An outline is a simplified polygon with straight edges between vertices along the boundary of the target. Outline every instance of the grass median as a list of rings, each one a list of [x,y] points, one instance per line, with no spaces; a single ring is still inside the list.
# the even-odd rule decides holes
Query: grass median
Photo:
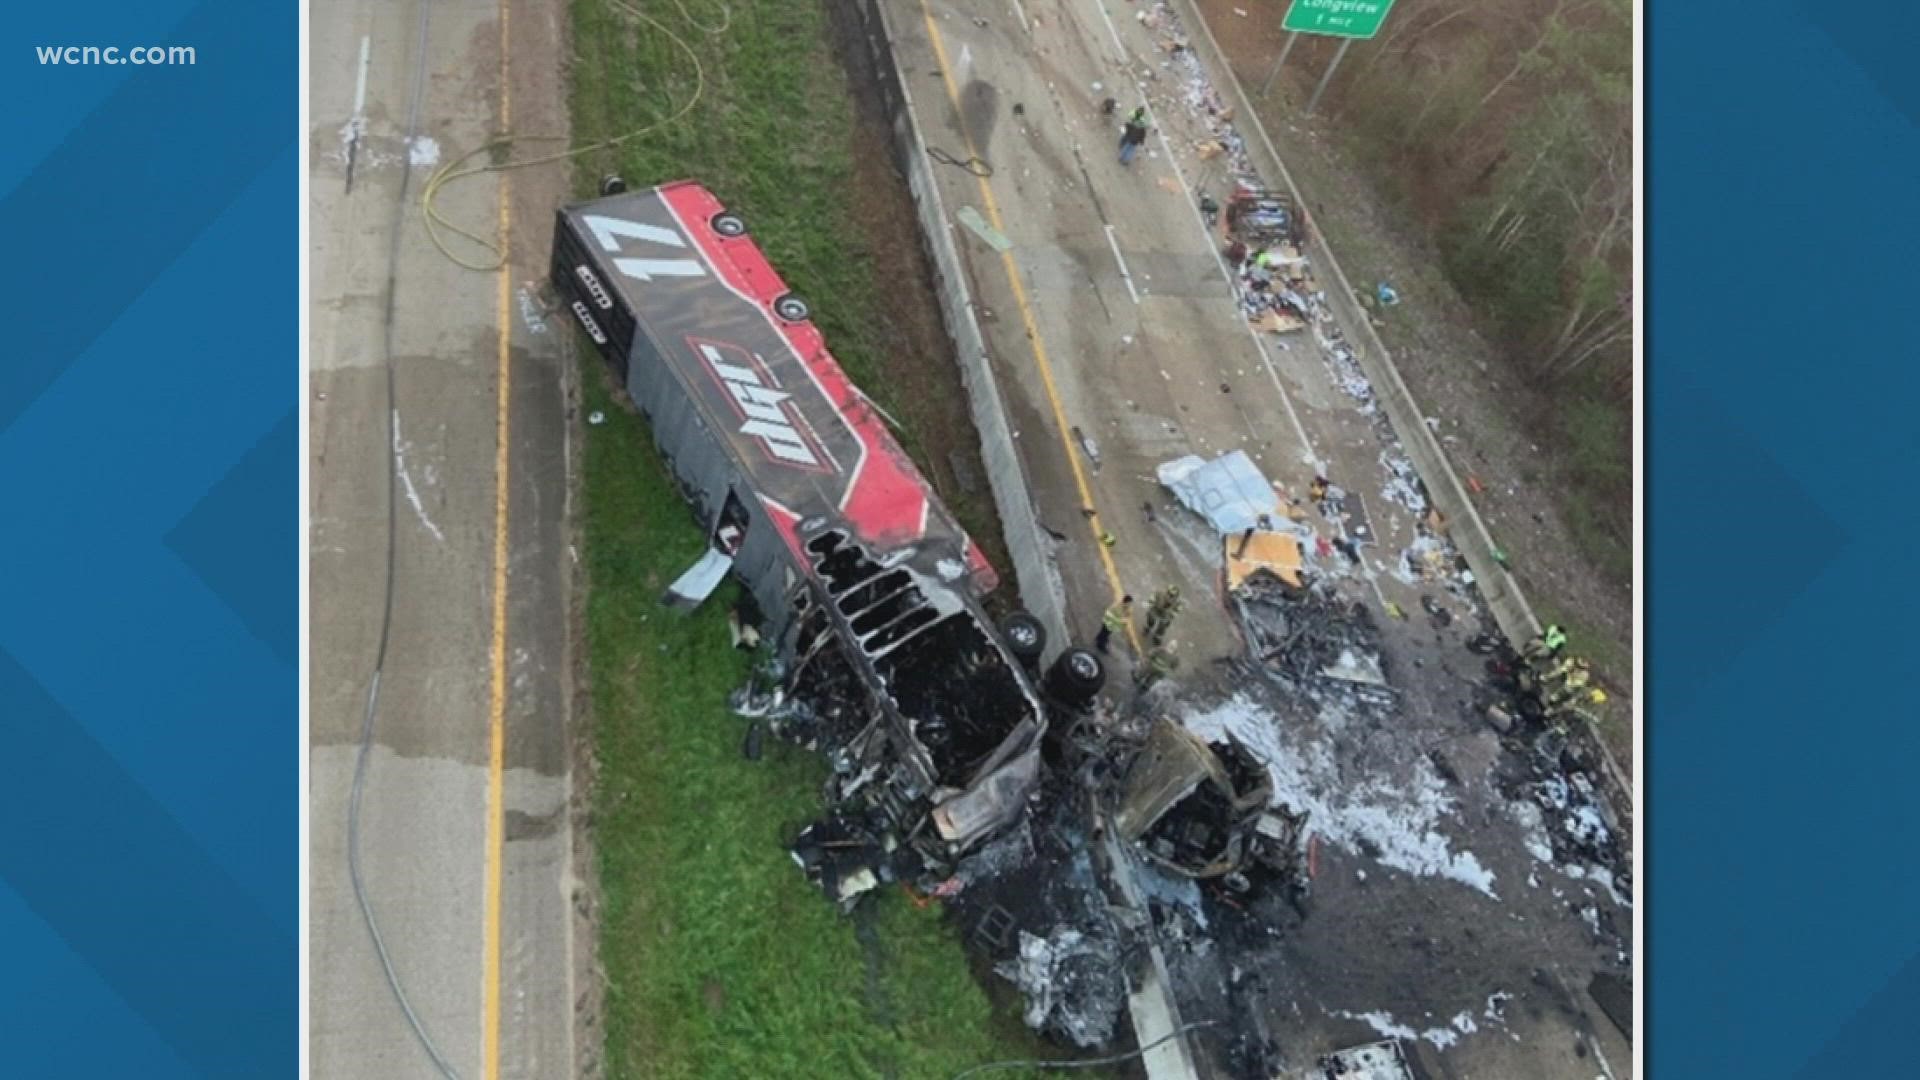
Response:
[[[607,418],[587,430],[581,485],[586,629],[597,768],[592,823],[601,887],[600,958],[605,975],[606,1072],[613,1077],[944,1077],[981,1061],[1049,1055],[1023,1028],[1011,1004],[995,1005],[971,974],[958,936],[935,907],[917,908],[897,891],[871,898],[859,921],[846,919],[810,887],[783,848],[796,829],[817,814],[824,766],[812,756],[769,739],[762,761],[743,759],[744,724],[727,710],[726,696],[746,675],[748,658],[729,647],[725,615],[732,585],[691,615],[674,615],[658,603],[665,586],[700,554],[702,538],[656,454],[644,422],[615,397],[597,359],[582,352],[583,406]],[[693,110],[675,125],[582,160],[582,192],[602,171],[618,171],[634,186],[697,177],[748,219],[756,238],[795,289],[812,298],[818,321],[849,373],[884,401],[888,392],[872,327],[889,295],[864,255],[850,186],[853,114],[845,76],[831,52],[823,6],[814,0],[732,0],[724,32],[720,6],[689,3],[690,14],[715,32],[690,25],[669,5],[653,12],[699,55],[705,81]],[[577,144],[641,128],[678,107],[696,87],[692,62],[669,37],[600,0],[575,2],[572,106]]]

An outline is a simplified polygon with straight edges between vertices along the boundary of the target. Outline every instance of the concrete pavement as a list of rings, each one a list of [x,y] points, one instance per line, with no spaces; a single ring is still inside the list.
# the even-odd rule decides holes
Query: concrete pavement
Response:
[[[1219,545],[1194,519],[1164,512],[1166,496],[1152,478],[1156,465],[1189,452],[1207,457],[1242,448],[1289,494],[1303,496],[1319,464],[1362,499],[1389,484],[1371,421],[1350,409],[1309,339],[1262,343],[1240,319],[1228,276],[1196,207],[1198,191],[1223,201],[1228,186],[1223,159],[1201,160],[1191,149],[1204,135],[1188,123],[1171,76],[1148,65],[1131,65],[1163,77],[1135,83],[1121,57],[1155,56],[1148,35],[1122,49],[1132,7],[1116,5],[1122,21],[1109,24],[1099,5],[1027,5],[1031,34],[1011,10],[991,2],[892,3],[904,70],[940,71],[926,14],[938,29],[953,103],[931,73],[919,97],[930,144],[970,145],[995,167],[982,195],[975,179],[952,169],[945,187],[955,206],[995,202],[1020,280],[1021,299],[983,241],[960,232],[990,329],[1005,332],[995,358],[1016,395],[1011,407],[1027,429],[1055,429],[1045,438],[1025,442],[1031,467],[1054,481],[1040,488],[1072,492],[1076,464],[1087,481],[1102,528],[1118,538],[1111,552],[1120,586],[1141,600],[1163,584],[1179,584],[1190,598],[1217,593]],[[1113,586],[1093,559],[1059,553],[1079,630],[1090,637]],[[1144,84],[1157,132],[1129,169],[1117,162],[1117,119],[1101,115],[1101,100],[1115,96],[1123,113],[1142,101],[1134,86]],[[1225,618],[1185,618],[1174,632],[1190,665],[1239,651]],[[1040,506],[1043,520],[1083,556],[1093,534],[1070,499]],[[1389,559],[1414,538],[1408,515],[1369,504],[1381,540],[1373,555]],[[1044,373],[1024,332],[1023,300],[1048,361]],[[1380,588],[1405,609],[1418,595],[1388,578]],[[1099,461],[1087,454],[1075,428],[1093,440]]]
[[[435,165],[473,149],[502,127],[565,131],[557,67],[565,7],[556,0],[527,3],[328,0],[311,11],[310,247],[311,1059],[314,1077],[435,1076],[386,983],[348,880],[346,818],[362,716],[383,633],[392,526],[391,616],[362,813],[361,855],[370,900],[411,1005],[450,1066],[465,1078],[570,1076],[574,1072],[574,972],[567,724],[569,709],[568,405],[560,340],[527,301],[542,275],[551,209],[563,190],[559,173],[478,176],[446,187],[441,212],[486,234],[505,226],[517,254],[510,274],[463,271],[429,244],[420,219],[421,186]]]
[[[1214,661],[1244,651],[1219,598],[1220,541],[1169,499],[1152,474],[1167,459],[1244,449],[1289,496],[1303,496],[1316,473],[1330,477],[1362,502],[1379,540],[1364,550],[1367,571],[1345,587],[1383,622],[1386,654],[1401,701],[1389,725],[1320,714],[1307,702],[1277,705],[1278,749],[1306,767],[1293,780],[1317,801],[1318,829],[1344,842],[1323,852],[1316,915],[1240,960],[1270,984],[1273,1028],[1293,1065],[1388,1029],[1405,1031],[1442,1074],[1586,1077],[1631,1059],[1631,1047],[1584,1002],[1584,974],[1628,961],[1631,945],[1610,928],[1631,918],[1609,893],[1537,856],[1538,818],[1519,806],[1525,771],[1470,712],[1479,664],[1461,645],[1475,620],[1458,597],[1396,570],[1417,533],[1397,448],[1308,334],[1258,338],[1250,332],[1196,205],[1199,191],[1226,201],[1227,157],[1200,153],[1210,137],[1187,103],[1193,88],[1140,3],[965,0],[886,0],[895,54],[930,149],[989,163],[990,176],[937,167],[943,201],[953,211],[970,206],[1011,243],[1006,252],[957,222],[952,228],[1041,520],[1051,535],[1075,637],[1091,638],[1102,610],[1122,590],[1141,599],[1172,582],[1191,598],[1171,637],[1180,641],[1182,701],[1207,702],[1242,691]],[[1116,161],[1119,116],[1148,103],[1157,132],[1129,169]],[[1448,610],[1453,621],[1426,621],[1422,598]],[[1188,973],[1211,971],[1212,957],[1185,958]]]

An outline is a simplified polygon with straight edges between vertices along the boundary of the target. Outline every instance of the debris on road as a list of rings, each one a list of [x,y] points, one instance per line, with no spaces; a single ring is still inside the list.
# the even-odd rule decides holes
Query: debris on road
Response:
[[[1341,1050],[1322,1058],[1319,1066],[1324,1080],[1413,1080],[1415,1076],[1398,1039],[1391,1039]]]
[[[1102,462],[1097,442],[1090,436],[1084,433],[1080,427],[1074,426],[1071,430],[1072,435],[1086,455],[1096,475],[1100,470]]]
[[[1012,242],[1001,232],[986,221],[977,209],[971,206],[961,206],[955,213],[956,219],[997,252],[1006,252],[1012,248]]]
[[[647,417],[712,542],[685,596],[695,603],[730,569],[757,603],[758,624],[733,620],[737,645],[751,628],[766,652],[732,703],[756,749],[762,729],[820,754],[828,764],[821,816],[795,833],[788,850],[803,876],[845,912],[889,885],[944,907],[981,965],[1019,989],[1028,1026],[1083,1049],[1113,1041],[1149,950],[1238,961],[1251,943],[1267,944],[1304,919],[1318,851],[1335,845],[1339,881],[1378,896],[1402,875],[1446,877],[1483,908],[1500,902],[1492,871],[1459,845],[1465,788],[1484,782],[1501,747],[1510,818],[1535,858],[1616,895],[1624,889],[1618,827],[1570,752],[1490,682],[1475,703],[1502,720],[1489,733],[1462,701],[1458,712],[1485,754],[1412,734],[1415,708],[1390,679],[1388,641],[1363,589],[1361,547],[1379,542],[1360,492],[1315,480],[1324,537],[1243,451],[1164,462],[1155,478],[1220,537],[1227,603],[1247,655],[1175,674],[1166,618],[1147,621],[1153,651],[1130,674],[1155,693],[1116,706],[1102,656],[1070,645],[1043,664],[1044,636],[994,626],[980,605],[993,573],[868,410],[843,408],[858,394],[825,351],[806,357],[766,334],[764,310],[734,311],[735,295],[646,315],[705,322],[655,342],[638,300],[608,270],[599,249],[692,223],[734,221],[716,205],[664,216],[643,200],[681,198],[669,188],[600,201],[628,227],[583,243],[578,206],[563,212],[554,282]],[[1239,251],[1241,304],[1249,320],[1276,334],[1311,328],[1324,358],[1381,436],[1383,526],[1397,531],[1404,511],[1416,535],[1390,572],[1425,587],[1419,601],[1435,631],[1485,609],[1312,277],[1303,212],[1255,178],[1226,109],[1183,44],[1163,62],[1189,70],[1188,104],[1200,112],[1236,192],[1222,209]],[[1258,976],[1207,967],[1225,1058],[1273,1071]],[[1402,1078],[1359,1069],[1372,1057],[1406,1060],[1393,1040],[1322,1058],[1327,1075]],[[1012,244],[972,206],[953,217],[998,252]],[[677,406],[649,370],[684,369]],[[1097,472],[1102,456],[1093,438],[1076,426],[1069,433]],[[1172,11],[1158,3],[1140,21],[1179,33]],[[1125,868],[1147,900],[1121,895],[1115,867]],[[1104,547],[1116,542],[1089,507],[1081,507]],[[1386,625],[1395,643],[1426,626]],[[678,345],[719,335],[701,355]],[[1595,937],[1607,918],[1594,896]],[[698,247],[738,238],[700,234]]]
[[[1251,528],[1267,528],[1276,520],[1284,517],[1274,488],[1244,451],[1235,450],[1209,462],[1193,454],[1161,465],[1156,469],[1156,480],[1170,489],[1184,506],[1205,518],[1214,529],[1223,535],[1235,534]]]
[[[1333,686],[1320,685],[1303,692],[1279,692],[1254,682],[1214,705],[1187,713],[1181,720],[1188,729],[1208,740],[1237,739],[1263,763],[1272,778],[1274,798],[1297,811],[1310,813],[1314,833],[1321,841],[1368,854],[1384,865],[1413,875],[1449,878],[1497,900],[1493,876],[1472,853],[1456,851],[1439,825],[1457,804],[1425,754],[1399,755],[1383,744],[1373,772],[1353,776],[1334,755],[1332,742],[1376,738],[1387,744],[1395,736],[1374,722],[1391,710]],[[1281,716],[1294,718],[1283,727]]]
[[[1254,858],[1287,873],[1303,837],[1305,817],[1283,808],[1270,812],[1271,783],[1258,759],[1232,738],[1210,744],[1164,717],[1156,723],[1127,774],[1114,824],[1118,834],[1156,864],[1179,875],[1205,879],[1240,874]]]
[[[1244,541],[1231,537],[1224,539],[1227,590],[1232,594],[1257,571],[1266,573],[1291,586],[1302,587],[1303,559],[1301,540],[1289,533],[1250,529],[1251,535]]]
[[[1263,674],[1292,689],[1314,682],[1332,680],[1374,699],[1391,694],[1380,653],[1379,632],[1371,612],[1361,602],[1345,600],[1323,582],[1309,586],[1294,585],[1263,569],[1248,575],[1229,595],[1252,658]]]
[[[1046,938],[1021,930],[1018,958],[998,965],[994,971],[1016,983],[1028,1001],[1022,1018],[1034,1030],[1058,1033],[1084,1049],[1103,1046],[1112,1038],[1126,998],[1126,983],[1114,960],[1114,942],[1090,937],[1075,929],[1059,925]]]

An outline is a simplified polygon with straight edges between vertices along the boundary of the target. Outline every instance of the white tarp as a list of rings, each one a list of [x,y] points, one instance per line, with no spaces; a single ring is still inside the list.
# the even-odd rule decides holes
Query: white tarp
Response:
[[[1222,535],[1236,534],[1259,525],[1262,516],[1269,518],[1269,527],[1283,520],[1278,498],[1272,486],[1244,451],[1235,450],[1210,462],[1193,455],[1159,465],[1156,474],[1158,481],[1171,490],[1183,505],[1204,517]]]

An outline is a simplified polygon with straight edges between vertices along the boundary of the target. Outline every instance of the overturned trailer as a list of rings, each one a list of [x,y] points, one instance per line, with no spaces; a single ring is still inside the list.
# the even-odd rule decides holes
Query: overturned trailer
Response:
[[[737,218],[696,182],[678,182],[563,208],[556,223],[550,278],[560,298],[651,426],[655,441],[711,543],[705,558],[673,588],[677,599],[695,603],[729,571],[745,585],[762,616],[761,634],[775,656],[763,708],[780,701],[782,731],[825,752],[835,769],[829,796],[844,824],[887,855],[910,851],[937,869],[1017,818],[1039,778],[1046,710],[1022,662],[1034,662],[1043,643],[1031,620],[1007,643],[978,602],[998,581],[981,551],[948,512],[827,349],[805,302],[789,291]],[[858,842],[827,839],[820,844],[844,851]]]

